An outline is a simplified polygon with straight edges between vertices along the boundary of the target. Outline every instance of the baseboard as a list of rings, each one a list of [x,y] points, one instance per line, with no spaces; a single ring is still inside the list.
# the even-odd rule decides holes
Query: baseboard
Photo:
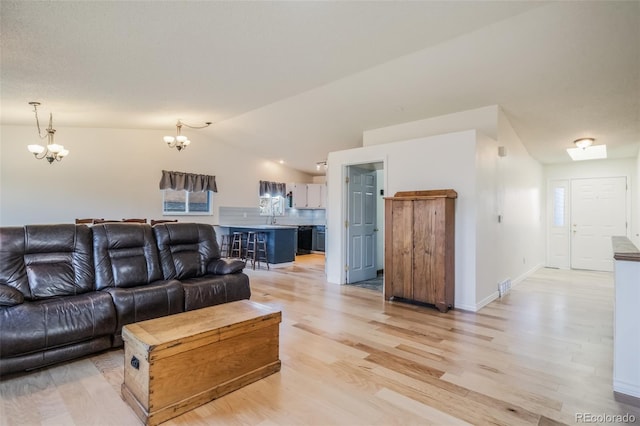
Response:
[[[637,403],[640,403],[640,386],[634,383],[630,383],[614,379],[613,386],[614,394],[618,394],[622,395],[630,400],[635,399]]]
[[[499,292],[495,291],[472,307],[469,307],[472,309],[465,309],[475,312],[477,312],[490,303],[498,299],[500,296]],[[512,288],[540,269],[544,267],[544,263],[539,263],[529,270],[514,279],[511,280]]]
[[[498,299],[499,297],[499,292],[495,291],[487,297],[475,305],[475,312],[479,311],[481,309],[490,303]]]
[[[514,286],[525,280],[528,277],[540,269],[544,267],[544,263],[539,263],[529,270],[512,280],[512,286]]]
[[[453,308],[454,309],[457,311],[463,311],[476,312],[476,310],[475,306],[471,305],[460,305],[456,304]]]
[[[640,397],[635,397],[625,394],[614,391],[614,399],[618,402],[625,403],[623,404],[631,405],[636,407],[640,407]]]
[[[476,312],[477,310],[476,306],[474,305],[460,304],[456,303],[454,307],[455,310],[462,310],[472,312]]]

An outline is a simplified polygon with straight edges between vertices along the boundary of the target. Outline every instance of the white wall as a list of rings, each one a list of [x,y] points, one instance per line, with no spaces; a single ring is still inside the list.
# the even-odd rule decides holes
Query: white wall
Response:
[[[635,201],[633,205],[632,212],[634,212],[632,219],[632,240],[636,246],[636,247],[640,247],[640,149],[638,155],[636,159],[636,177],[634,182],[635,184]]]
[[[381,195],[379,191],[383,189],[384,177],[384,170],[377,170],[376,173],[377,190],[376,197],[376,220],[377,222],[376,227],[378,230],[376,238],[376,270],[384,270],[384,198],[388,194]]]
[[[50,165],[44,160],[37,161],[27,150],[26,144],[39,143],[35,126],[3,126],[0,130],[0,225],[73,222],[77,217],[102,217],[108,219],[120,219],[128,217],[160,218],[162,214],[162,194],[158,187],[162,169],[195,173],[215,175],[219,192],[214,195],[214,216],[176,217],[180,220],[217,224],[219,206],[257,207],[259,179],[286,182],[310,182],[312,177],[207,138],[205,134],[196,130],[183,132],[193,141],[188,149],[181,152],[168,148],[161,138],[167,131],[149,130],[87,128],[57,128],[56,141],[70,150],[70,154],[61,162]]]
[[[497,284],[504,275],[503,265],[500,261],[502,257],[502,251],[498,242],[502,241],[502,224],[498,223],[498,162],[503,159],[498,158],[498,143],[494,140],[478,133],[477,137],[475,166],[476,170],[476,191],[474,195],[476,208],[476,297],[475,304],[477,308],[485,305],[497,297]]]
[[[543,165],[531,157],[500,108],[498,114],[498,145],[505,148],[507,155],[498,159],[498,210],[502,217],[499,236],[500,258],[499,266],[501,274],[499,281],[509,278],[516,284],[521,281],[529,274],[545,264],[546,231],[546,197]]]
[[[465,130],[475,129],[493,139],[497,139],[497,120],[499,107],[495,105],[485,107],[409,122],[377,129],[368,130],[363,132],[363,146],[369,146],[383,143],[387,143],[443,134]]]
[[[343,224],[346,205],[343,193],[344,166],[351,164],[373,162],[385,158],[385,194],[391,195],[400,190],[438,189],[451,188],[458,191],[459,197],[456,203],[456,307],[476,311],[498,296],[497,287],[502,280],[509,279],[516,283],[544,264],[545,249],[544,182],[544,169],[527,151],[499,106],[489,106],[477,109],[364,132],[365,148],[330,153],[329,190],[331,194],[327,220],[330,235],[327,268],[329,282],[345,283]],[[491,133],[491,137],[474,130],[433,136],[436,131],[456,129],[464,130],[475,126]],[[499,146],[506,148],[506,156],[498,157]],[[414,139],[397,142],[408,135]]]
[[[586,178],[619,177],[623,176],[627,177],[627,182],[629,186],[627,193],[627,216],[630,222],[629,224],[628,237],[638,245],[639,240],[640,226],[639,199],[638,178],[640,175],[640,160],[632,158],[626,159],[617,159],[595,160],[572,162],[549,165],[545,165],[545,177],[547,182],[553,180]]]
[[[343,184],[347,165],[370,163],[382,161],[384,165],[383,188],[386,194],[391,196],[399,191],[438,189],[455,189],[459,195],[456,201],[455,257],[456,289],[455,305],[461,309],[475,310],[476,302],[476,259],[476,180],[475,173],[476,151],[476,131],[467,131],[388,144],[383,144],[329,153],[327,222],[327,280],[332,283],[345,283],[344,262],[346,250],[346,235],[343,224],[346,212],[346,192]]]

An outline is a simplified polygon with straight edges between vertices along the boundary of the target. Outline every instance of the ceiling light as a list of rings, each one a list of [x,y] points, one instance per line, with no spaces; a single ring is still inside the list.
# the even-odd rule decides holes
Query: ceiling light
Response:
[[[37,144],[31,144],[27,147],[30,152],[33,153],[36,159],[46,159],[51,165],[55,159],[55,161],[60,161],[70,152],[63,147],[65,146],[54,143],[54,135],[56,130],[52,128],[52,113],[50,113],[50,117],[49,124],[46,130],[47,134],[43,136],[41,132],[37,110],[37,106],[39,106],[40,102],[33,101],[28,103],[33,106],[35,115],[38,134],[41,139],[47,138],[47,144],[44,146]]]
[[[181,131],[182,125],[194,129],[200,129],[208,127],[212,122],[206,122],[204,126],[191,126],[181,122],[179,119],[176,125],[177,129],[177,133],[175,137],[171,136],[164,136],[163,141],[171,148],[175,148],[179,151],[186,148],[191,142],[186,136],[181,135]]]
[[[595,140],[594,138],[581,138],[576,140],[575,139],[574,143],[577,147],[581,149],[585,149],[591,146]]]
[[[316,168],[319,172],[322,168],[323,169],[326,171],[328,169],[328,165],[326,161],[316,162]]]
[[[606,145],[597,145],[584,148],[571,148],[567,149],[568,154],[570,155],[573,161],[578,161],[599,159],[603,159],[607,158]]]

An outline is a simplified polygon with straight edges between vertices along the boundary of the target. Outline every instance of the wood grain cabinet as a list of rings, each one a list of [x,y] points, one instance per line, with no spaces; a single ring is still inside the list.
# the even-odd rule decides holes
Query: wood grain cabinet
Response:
[[[452,189],[444,190],[412,191],[398,192],[392,197],[385,197],[385,299],[425,303],[433,305],[443,313],[454,306],[455,273],[454,248],[455,200],[458,194]]]

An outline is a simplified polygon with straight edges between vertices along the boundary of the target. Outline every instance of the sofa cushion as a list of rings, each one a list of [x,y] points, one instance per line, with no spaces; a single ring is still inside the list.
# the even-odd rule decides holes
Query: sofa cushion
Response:
[[[213,260],[220,258],[220,252],[216,237],[215,231],[212,225],[193,223],[166,223],[155,225],[153,229],[157,243],[163,271],[164,279],[175,279],[182,280],[202,276],[207,273],[207,265]]]
[[[184,311],[184,295],[183,288],[180,282],[175,280],[161,280],[150,284],[133,288],[121,288],[113,287],[107,288],[103,291],[109,293],[114,303],[117,317],[117,321],[114,339],[114,346],[119,346],[122,344],[121,333],[122,327],[127,324],[173,314],[179,313]]]
[[[80,294],[95,290],[94,284],[95,278],[93,265],[91,231],[86,225],[60,224],[56,225],[27,225],[23,227],[0,227],[0,281],[20,291],[26,300],[32,300]]]
[[[218,275],[206,275],[201,277],[188,279],[181,281],[184,289],[184,297],[185,311],[188,311],[214,305],[250,298],[251,294],[249,279],[247,275],[243,273],[234,273],[236,274]]]
[[[14,306],[20,304],[24,302],[24,297],[22,293],[18,290],[8,285],[0,284],[0,306]]]
[[[89,340],[99,337],[113,334],[116,327],[116,316],[114,306],[110,296],[105,293],[95,291],[86,294],[41,300],[25,303],[11,307],[0,308],[0,357],[5,357],[36,352]]]
[[[93,226],[93,243],[96,283],[97,289],[104,289],[110,287],[126,288],[144,285],[163,279],[162,270],[160,266],[155,239],[150,225],[134,223],[108,223]]]

